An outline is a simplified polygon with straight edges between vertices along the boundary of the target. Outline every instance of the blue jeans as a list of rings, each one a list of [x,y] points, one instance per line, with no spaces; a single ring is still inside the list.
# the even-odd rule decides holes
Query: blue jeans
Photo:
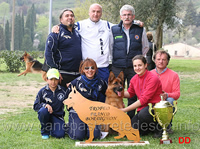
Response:
[[[171,103],[173,106],[173,101],[175,101],[173,98],[169,97],[165,100]]]
[[[63,138],[65,135],[65,124],[64,119],[49,113],[47,108],[42,107],[38,112],[38,119],[40,120],[41,126],[41,134],[44,135],[50,135],[57,138]]]
[[[71,139],[75,140],[79,140],[81,141],[87,138],[89,138],[89,130],[88,126],[84,122],[80,120],[77,114],[78,113],[70,112],[69,113],[69,120],[68,127],[70,128],[67,128],[67,133]],[[98,125],[97,125],[94,130],[94,139],[99,139],[101,134],[100,130],[100,126]]]

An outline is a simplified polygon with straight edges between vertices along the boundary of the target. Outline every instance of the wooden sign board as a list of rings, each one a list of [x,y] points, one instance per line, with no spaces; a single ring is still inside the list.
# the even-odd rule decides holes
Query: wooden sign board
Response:
[[[137,129],[133,129],[131,126],[131,122],[129,116],[121,110],[117,108],[107,104],[101,102],[91,101],[82,96],[76,89],[75,87],[72,87],[72,90],[67,99],[62,102],[69,107],[68,108],[68,109],[72,107],[77,113],[79,117],[82,121],[88,125],[89,129],[89,139],[84,142],[89,143],[93,141],[94,135],[94,130],[96,125],[109,125],[109,127],[118,132],[119,136],[114,137],[115,139],[119,139],[124,137],[125,136],[129,139],[127,140],[132,140],[137,143],[138,142],[139,142],[141,138],[140,137],[139,132]]]

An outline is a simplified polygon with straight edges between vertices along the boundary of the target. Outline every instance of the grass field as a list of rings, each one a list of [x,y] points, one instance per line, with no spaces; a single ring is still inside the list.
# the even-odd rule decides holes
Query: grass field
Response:
[[[51,137],[49,140],[42,140],[40,133],[40,126],[39,122],[37,118],[37,113],[33,111],[32,106],[36,95],[40,88],[46,84],[42,79],[40,74],[27,74],[27,76],[17,77],[17,74],[13,73],[5,73],[2,65],[0,65],[0,135],[0,148],[6,148],[4,149],[13,148],[19,149],[26,148],[46,148],[44,149],[53,148],[57,149],[68,148],[75,148],[75,141],[70,139],[67,135],[64,139],[56,139]],[[140,149],[149,149],[147,148],[156,149],[160,148],[173,149],[185,149],[183,148],[199,149],[200,147],[200,101],[200,60],[190,60],[172,59],[170,62],[169,67],[174,70],[179,74],[181,82],[181,96],[178,100],[178,111],[174,118],[173,122],[173,126],[174,134],[169,135],[173,142],[172,144],[168,145],[159,145],[159,139],[155,139],[150,135],[142,137],[142,141],[149,141],[150,145],[133,147]],[[189,137],[192,141],[188,144],[179,144],[179,137]],[[115,141],[114,136],[110,136],[102,141]],[[125,148],[129,148],[131,147],[120,146],[118,147],[114,147],[120,149]],[[89,148],[106,148],[104,147],[86,147]],[[124,139],[120,139],[120,141],[128,141],[125,137]],[[67,117],[68,113],[67,112],[65,119],[67,121]],[[113,148],[112,146],[107,148]]]

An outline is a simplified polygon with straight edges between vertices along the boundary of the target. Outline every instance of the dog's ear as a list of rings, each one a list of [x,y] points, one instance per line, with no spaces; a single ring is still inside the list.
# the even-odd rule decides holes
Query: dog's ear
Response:
[[[108,82],[109,84],[111,82],[116,78],[113,72],[111,70],[110,72]]]
[[[27,52],[25,50],[24,56],[28,55],[27,54]]]
[[[123,82],[124,80],[124,75],[123,71],[121,71],[118,76],[118,78],[120,78]]]

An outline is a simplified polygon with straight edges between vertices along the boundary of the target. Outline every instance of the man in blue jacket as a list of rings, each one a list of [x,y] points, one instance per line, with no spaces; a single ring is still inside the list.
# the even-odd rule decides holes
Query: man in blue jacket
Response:
[[[145,30],[144,28],[134,24],[135,12],[134,8],[132,6],[128,5],[124,5],[120,10],[120,12],[121,22],[118,24],[111,27],[113,37],[112,40],[112,57],[113,55],[112,64],[112,70],[116,77],[122,70],[124,73],[124,80],[127,81],[127,88],[129,87],[129,83],[131,79],[135,74],[133,67],[132,60],[134,56],[139,55],[146,55],[149,49],[149,46]],[[128,105],[129,105],[136,101],[137,97],[136,96],[128,100]],[[132,112],[127,112],[131,119],[135,114],[135,111],[130,111]]]
[[[58,69],[60,73],[60,77],[61,85],[65,87],[66,87],[66,83],[70,82],[79,76],[79,66],[82,59],[81,44],[81,38],[79,34],[75,29],[74,26],[75,20],[73,11],[69,9],[64,9],[60,15],[60,29],[59,33],[50,33],[48,37],[46,42],[45,55],[45,65],[49,65],[49,68],[54,68]]]

